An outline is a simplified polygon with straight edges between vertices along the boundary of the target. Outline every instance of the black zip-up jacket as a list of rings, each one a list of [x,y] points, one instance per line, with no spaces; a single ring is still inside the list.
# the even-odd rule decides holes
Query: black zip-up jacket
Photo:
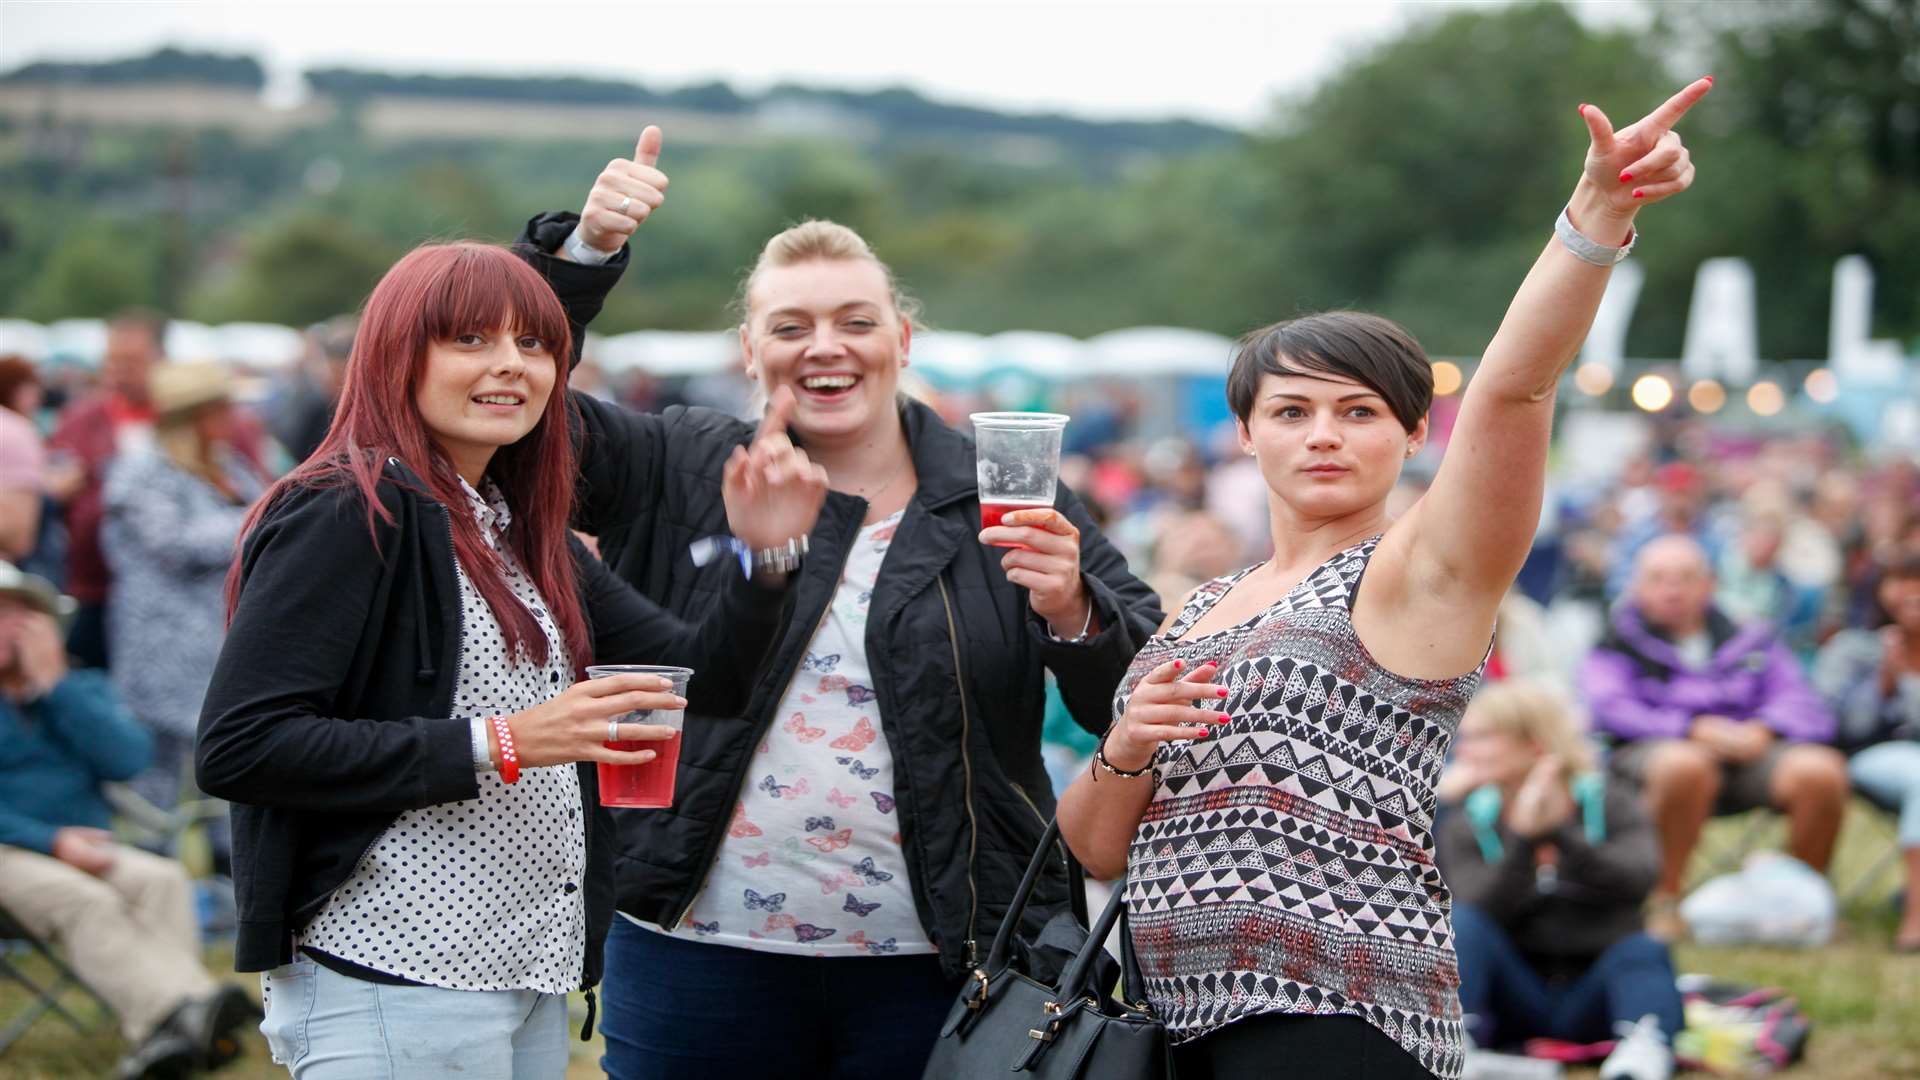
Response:
[[[999,566],[1004,552],[977,542],[981,522],[972,443],[919,402],[900,407],[919,485],[887,552],[874,593],[865,641],[883,728],[895,761],[898,814],[916,908],[951,977],[975,963],[979,940],[995,931],[1055,805],[1040,753],[1045,670],[1052,670],[1071,714],[1087,731],[1105,732],[1113,694],[1134,654],[1163,619],[1154,591],[1134,576],[1073,493],[1063,488],[1055,504],[1081,530],[1083,578],[1097,610],[1101,632],[1083,645],[1056,643]],[[616,812],[615,898],[619,909],[647,922],[672,926],[689,910],[718,851],[755,752],[826,611],[868,507],[863,499],[830,492],[796,581],[790,621],[767,667],[736,672],[751,695],[745,709],[688,718],[674,806],[669,810]],[[728,531],[719,492],[723,465],[731,450],[752,440],[753,426],[713,410],[676,407],[654,416],[579,397],[584,426],[579,527],[597,536],[610,566],[649,597],[684,617],[709,608],[729,571],[724,562],[696,570],[686,555],[694,539]],[[624,253],[602,268],[531,255],[572,313],[593,312],[625,267]],[[572,230],[573,215],[551,214],[534,219],[523,239],[549,252]],[[1064,865],[1044,881],[1028,911],[1035,925],[1065,901]]]
[[[243,543],[241,596],[203,706],[196,751],[197,782],[206,793],[232,802],[235,884],[238,906],[237,971],[266,970],[291,961],[293,935],[315,915],[371,845],[403,811],[478,797],[468,717],[450,715],[461,646],[461,611],[449,513],[404,466],[390,458],[377,494],[393,522],[377,522],[377,546],[357,488],[295,489],[273,506]],[[637,595],[574,541],[580,595],[597,661],[685,665],[695,669],[688,699],[723,713],[745,700],[736,672],[757,667],[784,621],[785,590],[716,580],[706,618],[693,627]],[[610,819],[598,802],[596,768],[579,765],[587,854],[585,987],[597,984],[612,909]]]

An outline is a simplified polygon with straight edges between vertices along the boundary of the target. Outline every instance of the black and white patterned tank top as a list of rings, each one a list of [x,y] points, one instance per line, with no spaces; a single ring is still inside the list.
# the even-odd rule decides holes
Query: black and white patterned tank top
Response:
[[[1352,1015],[1368,1020],[1441,1078],[1459,1077],[1464,1059],[1448,891],[1435,867],[1431,830],[1438,774],[1481,671],[1437,682],[1393,675],[1371,657],[1351,626],[1351,599],[1380,538],[1376,536],[1332,556],[1275,604],[1240,625],[1190,639],[1187,633],[1252,567],[1199,587],[1171,626],[1141,649],[1115,697],[1116,718],[1143,675],[1177,656],[1193,666],[1216,661],[1230,720],[1202,739],[1162,744],[1153,762],[1155,793],[1129,850],[1129,919],[1154,1008],[1179,1042],[1206,1034],[1240,1018],[1267,1013]]]

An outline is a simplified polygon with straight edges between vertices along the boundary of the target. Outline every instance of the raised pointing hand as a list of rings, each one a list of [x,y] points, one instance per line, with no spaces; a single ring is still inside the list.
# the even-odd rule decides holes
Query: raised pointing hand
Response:
[[[774,392],[761,425],[749,447],[735,447],[723,470],[723,497],[732,533],[757,551],[772,548],[811,532],[826,495],[829,477],[824,468],[811,462],[805,452],[794,446],[786,431],[796,402],[792,389],[782,386]]]
[[[1585,177],[1615,209],[1627,213],[1683,191],[1692,183],[1695,170],[1678,134],[1672,130],[1685,113],[1711,90],[1714,82],[1709,75],[1690,83],[1639,121],[1616,131],[1598,105],[1582,104],[1579,112],[1588,127],[1591,141],[1585,164]]]

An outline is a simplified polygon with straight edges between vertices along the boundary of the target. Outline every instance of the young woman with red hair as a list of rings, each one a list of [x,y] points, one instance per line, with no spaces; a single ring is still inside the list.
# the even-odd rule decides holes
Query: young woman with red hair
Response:
[[[667,728],[618,722],[630,710],[684,707],[665,679],[644,674],[580,681],[588,662],[642,661],[693,667],[689,697],[730,707],[782,623],[785,574],[768,569],[727,589],[702,623],[690,627],[621,584],[567,532],[576,474],[565,390],[572,336],[562,305],[538,274],[506,249],[462,243],[419,247],[390,269],[366,302],[336,419],[321,447],[265,496],[247,524],[229,586],[231,625],[202,713],[196,757],[202,788],[234,803],[239,971],[265,971],[266,1033],[276,1059],[302,1080],[376,1076],[550,1077],[565,1070],[565,993],[595,986],[611,911],[612,854],[593,764],[651,761],[653,751],[613,751],[607,742],[669,738]],[[723,495],[731,528],[749,548],[769,552],[810,531],[824,496],[826,478],[774,428],[728,461]]]

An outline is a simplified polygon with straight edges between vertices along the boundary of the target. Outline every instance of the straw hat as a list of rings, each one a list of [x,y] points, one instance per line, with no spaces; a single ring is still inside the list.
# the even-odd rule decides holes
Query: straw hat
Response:
[[[0,596],[15,599],[48,615],[63,619],[75,610],[75,602],[72,598],[62,595],[52,583],[39,576],[22,572],[9,562],[0,561]]]
[[[157,416],[163,418],[188,412],[203,405],[229,400],[233,391],[233,376],[224,365],[209,361],[176,361],[155,365],[150,375],[149,398]]]

